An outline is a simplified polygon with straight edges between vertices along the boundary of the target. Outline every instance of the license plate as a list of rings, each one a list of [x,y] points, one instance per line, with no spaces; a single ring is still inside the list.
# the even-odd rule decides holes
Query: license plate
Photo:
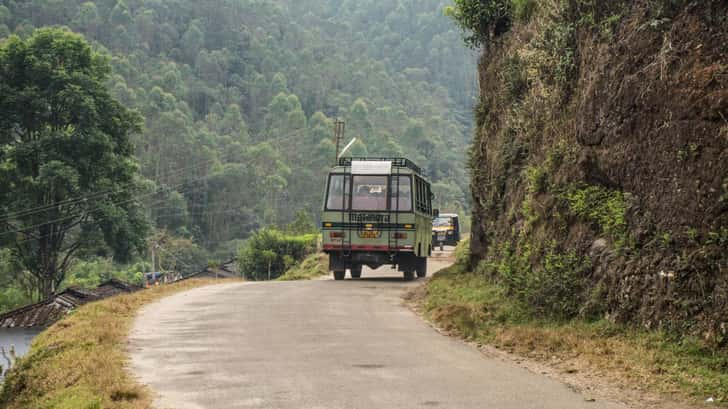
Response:
[[[443,233],[443,235],[439,235],[438,233],[437,239],[440,241],[444,241],[446,237]]]
[[[359,233],[360,238],[371,239],[375,239],[379,237],[379,233],[380,232],[371,230],[372,231],[363,231]]]

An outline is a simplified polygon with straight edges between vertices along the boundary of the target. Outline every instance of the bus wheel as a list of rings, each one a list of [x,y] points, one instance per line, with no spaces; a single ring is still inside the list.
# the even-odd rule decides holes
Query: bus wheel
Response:
[[[412,271],[404,271],[403,274],[404,281],[410,281],[414,280],[415,273]]]
[[[350,270],[352,280],[353,279],[357,279],[361,278],[362,270],[362,266],[360,265],[356,266],[352,266]]]
[[[337,270],[333,272],[334,278],[336,280],[344,280],[345,278],[346,271],[344,270]]]
[[[418,278],[425,278],[427,275],[427,258],[425,257],[418,257],[416,263],[416,273]]]

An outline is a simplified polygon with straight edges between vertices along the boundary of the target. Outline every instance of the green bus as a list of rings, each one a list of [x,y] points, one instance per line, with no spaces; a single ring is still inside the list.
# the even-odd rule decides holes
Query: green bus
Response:
[[[330,257],[329,267],[336,280],[343,280],[348,269],[352,278],[360,278],[364,264],[373,269],[386,265],[392,265],[402,272],[405,280],[411,280],[415,277],[427,277],[427,258],[432,252],[432,221],[438,212],[432,208],[432,196],[431,185],[419,167],[405,158],[347,158],[339,158],[338,163],[329,172],[322,216],[323,249]]]

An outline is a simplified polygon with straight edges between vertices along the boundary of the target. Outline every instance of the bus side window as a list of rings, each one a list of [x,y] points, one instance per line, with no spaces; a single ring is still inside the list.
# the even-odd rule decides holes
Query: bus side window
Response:
[[[422,180],[422,213],[429,214],[430,214],[430,207],[429,205],[430,199],[429,200],[430,195],[430,191],[426,181]]]
[[[416,178],[416,207],[417,211],[422,212],[426,212],[426,207],[424,199],[424,195],[425,193],[423,187],[424,184],[422,179],[418,175]]]
[[[420,192],[419,177],[415,176],[414,179],[414,188],[415,188],[414,192],[415,210],[419,211],[420,196]]]
[[[426,194],[427,212],[425,212],[429,215],[432,215],[432,198],[431,185],[427,184]]]
[[[326,208],[328,210],[345,210],[349,208],[350,196],[350,175],[334,174],[330,176],[327,195]]]

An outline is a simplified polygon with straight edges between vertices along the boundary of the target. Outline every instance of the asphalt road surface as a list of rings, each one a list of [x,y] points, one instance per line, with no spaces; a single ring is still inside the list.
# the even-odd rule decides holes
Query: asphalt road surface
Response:
[[[516,409],[624,408],[618,404],[604,401],[590,402],[561,383],[528,371],[510,362],[489,358],[465,343],[439,334],[403,305],[401,294],[419,282],[403,283],[400,275],[387,267],[374,271],[364,269],[363,280],[250,283],[235,283],[201,288],[169,297],[144,309],[137,318],[130,338],[131,370],[158,395],[156,405],[158,409],[238,408],[347,409],[393,408]],[[430,272],[448,265],[446,259],[430,260]]]

